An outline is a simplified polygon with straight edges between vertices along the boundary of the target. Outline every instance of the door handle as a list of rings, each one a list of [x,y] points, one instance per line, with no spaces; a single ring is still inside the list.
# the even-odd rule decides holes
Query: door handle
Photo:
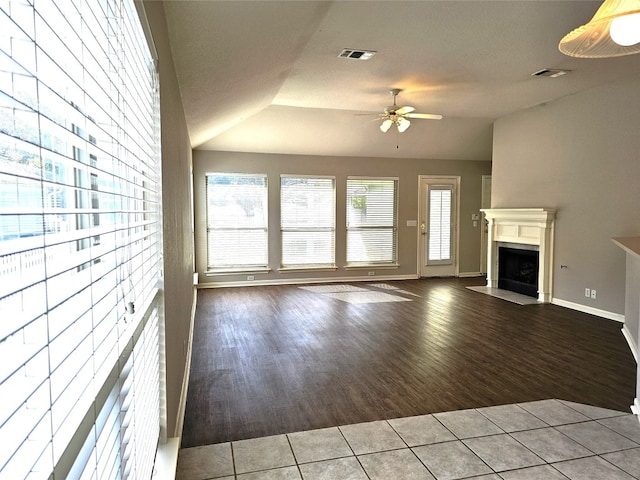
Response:
[[[424,235],[426,234],[426,227],[425,223],[421,223],[420,227],[421,231],[421,234]]]

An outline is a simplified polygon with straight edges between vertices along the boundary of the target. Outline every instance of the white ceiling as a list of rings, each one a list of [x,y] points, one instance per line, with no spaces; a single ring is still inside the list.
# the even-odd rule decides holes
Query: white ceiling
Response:
[[[164,2],[174,61],[193,148],[214,150],[296,154],[481,160],[491,160],[492,122],[502,116],[622,78],[640,75],[640,55],[598,60],[569,58],[558,51],[557,44],[566,33],[591,19],[601,1],[526,0],[352,1],[265,1],[173,0]],[[390,88],[403,88],[397,104],[414,106],[418,112],[443,114],[444,120],[414,120],[406,133],[381,133],[376,115],[392,102]],[[343,48],[374,50],[378,53],[369,61],[337,58]],[[570,74],[559,78],[535,78],[530,74],[544,68],[572,70]]]

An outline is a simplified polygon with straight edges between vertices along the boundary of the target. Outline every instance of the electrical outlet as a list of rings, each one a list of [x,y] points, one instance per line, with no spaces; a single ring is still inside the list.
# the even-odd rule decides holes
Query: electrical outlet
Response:
[[[591,295],[591,290],[589,288],[585,288],[585,297],[589,298]]]
[[[591,289],[591,299],[596,299],[596,291],[595,289]]]
[[[255,276],[253,275],[248,275],[247,278],[248,281],[252,281],[255,280]]]
[[[369,273],[368,271],[368,276],[374,276],[375,274],[375,272],[371,271]]]

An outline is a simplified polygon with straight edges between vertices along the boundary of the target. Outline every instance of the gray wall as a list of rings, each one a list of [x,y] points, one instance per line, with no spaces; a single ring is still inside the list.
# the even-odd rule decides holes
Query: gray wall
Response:
[[[267,173],[270,190],[269,205],[270,273],[256,275],[256,282],[284,282],[305,279],[351,278],[358,277],[367,278],[367,272],[374,270],[377,276],[391,276],[408,278],[417,276],[418,256],[417,227],[406,227],[407,220],[418,220],[417,212],[419,195],[418,175],[452,175],[461,177],[461,192],[460,273],[478,273],[480,269],[480,227],[472,227],[471,214],[479,212],[481,197],[481,176],[490,174],[491,166],[489,161],[464,161],[342,157],[324,157],[224,152],[196,150],[194,154],[194,174],[196,265],[200,284],[246,282],[247,275],[206,276],[206,227],[205,174],[216,172],[243,173]],[[337,214],[336,237],[336,262],[339,268],[344,266],[346,233],[344,219],[346,179],[347,175],[399,177],[398,247],[399,269],[385,269],[347,270],[340,268],[334,272],[278,272],[280,254],[278,190],[280,174],[331,175],[336,176],[336,202]]]
[[[161,2],[149,1],[144,4],[159,58],[161,108],[163,216],[164,268],[166,384],[167,406],[167,437],[178,437],[181,432],[175,430],[180,426],[179,414],[180,400],[186,362],[194,294],[193,278],[194,264],[191,173],[192,165],[192,153],[168,39],[163,6]]]
[[[612,237],[640,235],[640,80],[634,79],[592,89],[559,100],[499,119],[494,125],[492,208],[529,207],[553,207],[558,209],[555,236],[554,298],[618,314],[624,314],[625,298],[625,253],[611,242]],[[593,300],[584,298],[584,288],[597,289],[597,298]],[[569,268],[560,269],[563,263]]]

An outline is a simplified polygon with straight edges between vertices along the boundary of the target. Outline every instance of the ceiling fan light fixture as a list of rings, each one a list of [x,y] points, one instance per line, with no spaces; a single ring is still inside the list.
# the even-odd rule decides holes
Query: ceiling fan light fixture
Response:
[[[415,109],[414,107],[408,105],[399,107],[397,104],[396,97],[403,90],[396,88],[389,91],[393,96],[393,105],[386,107],[383,114],[379,116],[384,119],[379,128],[384,133],[388,132],[392,125],[396,125],[398,132],[402,133],[406,131],[411,124],[409,118],[428,119],[441,119],[442,115],[436,114],[418,113],[414,113]]]
[[[406,131],[409,127],[411,122],[407,119],[403,117],[399,117],[396,122],[397,128],[400,133],[402,133]]]
[[[623,46],[631,46],[640,42],[640,12],[614,18],[611,23],[610,30],[610,34],[613,41],[617,44]]]
[[[385,119],[380,126],[380,130],[384,133],[386,133],[394,123],[391,119]]]
[[[582,58],[608,58],[640,53],[640,0],[605,0],[590,21],[567,34],[560,42],[558,48],[565,55]]]

